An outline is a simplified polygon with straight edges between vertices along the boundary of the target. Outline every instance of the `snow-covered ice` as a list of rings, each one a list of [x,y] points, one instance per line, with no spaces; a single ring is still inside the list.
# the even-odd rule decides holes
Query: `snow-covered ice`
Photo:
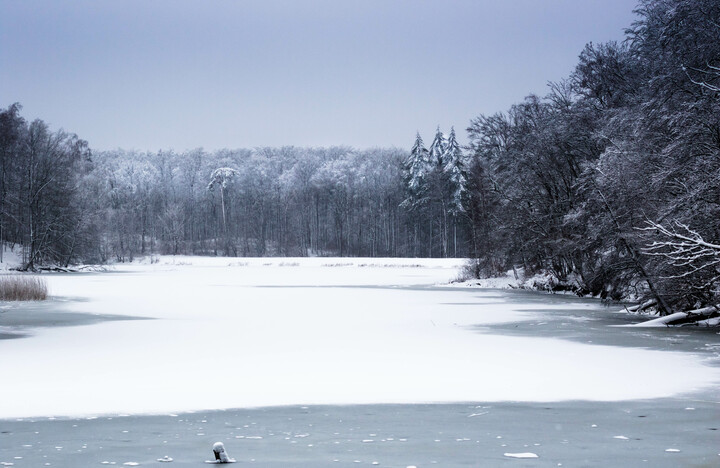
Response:
[[[563,304],[509,301],[500,291],[432,287],[456,278],[460,260],[310,258],[306,259],[161,257],[157,263],[123,265],[110,273],[47,276],[57,311],[123,315],[150,320],[108,321],[85,326],[35,329],[29,338],[0,341],[0,375],[4,375],[0,418],[61,415],[165,413],[194,410],[303,404],[347,404],[496,401],[620,400],[665,397],[708,387],[720,380],[718,368],[704,365],[691,354],[570,342],[557,339],[480,334],[473,326],[522,321],[537,318],[537,309],[561,309]]]

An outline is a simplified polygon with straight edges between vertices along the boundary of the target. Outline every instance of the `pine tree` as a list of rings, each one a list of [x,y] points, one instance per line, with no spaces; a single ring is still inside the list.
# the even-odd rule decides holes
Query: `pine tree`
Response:
[[[464,211],[463,200],[466,190],[467,174],[463,158],[462,150],[457,142],[454,127],[451,127],[451,131],[447,141],[447,145],[443,158],[445,164],[443,169],[447,177],[451,197],[449,209],[454,216]]]
[[[429,168],[429,151],[423,146],[425,145],[418,131],[416,136],[416,140],[414,145],[411,150],[410,154],[405,163],[405,175],[407,186],[412,197],[418,195],[423,191]]]
[[[440,130],[439,125],[436,130],[436,134],[432,143],[429,149],[429,160],[431,164],[438,168],[442,168],[444,165],[444,156],[446,152],[448,142],[447,138]]]
[[[406,197],[400,206],[409,211],[409,220],[412,227],[412,255],[419,255],[418,247],[423,243],[419,240],[423,237],[423,228],[430,188],[430,181],[434,168],[430,161],[430,156],[418,131],[416,135],[416,140],[407,159],[405,160],[403,169],[406,193]]]

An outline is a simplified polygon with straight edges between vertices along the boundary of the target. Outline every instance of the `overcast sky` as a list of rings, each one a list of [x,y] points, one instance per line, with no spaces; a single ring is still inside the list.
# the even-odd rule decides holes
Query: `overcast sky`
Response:
[[[61,127],[89,141],[93,149],[182,150],[198,147],[209,149],[288,145],[311,146],[346,144],[361,148],[376,146],[411,147],[417,129],[428,142],[438,124],[446,133],[454,125],[463,142],[470,118],[503,110],[532,92],[545,95],[547,82],[561,79],[571,72],[585,43],[624,39],[623,31],[634,19],[635,0],[235,0],[41,0],[0,0],[0,108],[20,101],[26,119],[43,118],[54,130]]]

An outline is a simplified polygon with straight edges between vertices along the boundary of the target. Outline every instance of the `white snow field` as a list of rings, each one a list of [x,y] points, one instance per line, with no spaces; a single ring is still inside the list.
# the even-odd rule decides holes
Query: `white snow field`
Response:
[[[545,338],[498,336],[480,332],[473,325],[526,320],[537,314],[522,309],[559,309],[557,304],[507,302],[499,291],[429,287],[455,278],[461,260],[309,258],[305,259],[161,257],[158,263],[122,265],[109,273],[46,275],[57,313],[66,311],[146,317],[153,320],[110,321],[83,326],[34,329],[32,337],[0,341],[0,418],[43,416],[87,416],[101,414],[169,413],[194,410],[305,404],[338,404],[587,400],[606,401],[665,397],[702,389],[720,381],[719,368],[704,365],[692,354],[593,345]],[[589,301],[583,307],[601,307]]]

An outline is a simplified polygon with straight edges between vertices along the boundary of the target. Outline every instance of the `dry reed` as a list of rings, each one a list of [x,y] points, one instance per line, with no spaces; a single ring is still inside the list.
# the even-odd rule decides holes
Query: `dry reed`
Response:
[[[48,290],[47,285],[44,279],[35,276],[13,275],[0,276],[0,300],[5,301],[21,301],[44,300],[48,297]]]

